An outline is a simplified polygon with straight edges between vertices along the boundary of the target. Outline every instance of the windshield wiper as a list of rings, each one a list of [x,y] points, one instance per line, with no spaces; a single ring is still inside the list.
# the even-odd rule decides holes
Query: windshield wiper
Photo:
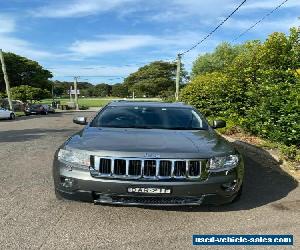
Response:
[[[153,127],[149,126],[134,126],[131,128],[145,129],[153,129]]]
[[[147,126],[102,126],[100,127],[111,128],[131,128],[146,129],[153,129],[153,127]]]

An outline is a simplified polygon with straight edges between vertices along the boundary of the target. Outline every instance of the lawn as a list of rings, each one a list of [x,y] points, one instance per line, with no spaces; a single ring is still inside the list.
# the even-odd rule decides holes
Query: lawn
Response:
[[[16,112],[14,112],[17,117],[24,116],[26,114],[24,112],[18,111]]]
[[[114,98],[106,97],[104,98],[78,98],[78,102],[80,106],[93,107],[102,107],[108,103],[115,100],[124,100],[121,98]],[[138,101],[159,101],[162,99],[156,98],[136,98],[133,100]],[[56,99],[56,101],[60,101],[61,103],[61,105],[66,105],[70,100],[66,98],[61,98],[63,99]],[[45,99],[40,102],[41,103],[46,104],[50,104],[52,103],[52,99]],[[127,99],[130,101],[133,99]]]

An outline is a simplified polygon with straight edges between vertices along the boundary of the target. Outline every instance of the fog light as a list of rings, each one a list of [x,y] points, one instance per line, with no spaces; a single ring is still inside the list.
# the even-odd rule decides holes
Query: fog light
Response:
[[[230,191],[234,191],[237,186],[237,182],[238,184],[237,180],[235,180],[229,183],[225,183],[220,186],[224,189],[224,190],[228,192]]]
[[[71,178],[61,178],[61,182],[62,186],[66,188],[70,188],[73,187],[74,183],[74,180]]]

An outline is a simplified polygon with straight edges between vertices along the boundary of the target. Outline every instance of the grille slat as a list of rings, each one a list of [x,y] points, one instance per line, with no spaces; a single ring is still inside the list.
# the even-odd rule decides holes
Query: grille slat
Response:
[[[186,173],[186,161],[175,161],[174,172],[174,176],[177,177],[185,177]]]
[[[114,174],[117,175],[126,175],[126,160],[120,159],[115,159],[114,162]]]
[[[170,161],[162,160],[161,162],[160,160],[159,176],[165,177],[169,177],[170,176],[171,178],[172,162]]]
[[[147,177],[155,177],[156,175],[156,161],[154,160],[145,160],[144,167],[144,176]]]
[[[142,164],[141,160],[129,160],[129,165],[128,174],[134,176],[141,176],[142,170]]]
[[[195,177],[200,176],[201,170],[201,161],[189,161],[188,166],[188,175],[191,177]]]
[[[111,159],[102,158],[101,160],[100,158],[99,172],[103,174],[110,174],[111,172]]]
[[[182,160],[172,159],[152,159],[130,158],[124,158],[104,157],[92,156],[93,160],[90,170],[93,177],[107,177],[126,178],[165,179],[171,179],[169,178],[178,179],[187,179],[200,178],[202,170],[201,167],[206,165],[207,160],[201,159]]]

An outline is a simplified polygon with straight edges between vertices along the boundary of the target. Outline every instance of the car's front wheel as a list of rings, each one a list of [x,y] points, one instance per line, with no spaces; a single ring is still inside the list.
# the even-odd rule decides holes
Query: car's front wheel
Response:
[[[15,118],[15,114],[13,113],[11,113],[9,118],[10,120],[14,120]]]
[[[57,200],[65,200],[65,199],[59,192],[56,188],[54,188],[55,192],[55,196]]]
[[[242,184],[236,196],[232,201],[232,203],[234,203],[240,200],[240,199],[242,195],[243,188],[243,184]]]

